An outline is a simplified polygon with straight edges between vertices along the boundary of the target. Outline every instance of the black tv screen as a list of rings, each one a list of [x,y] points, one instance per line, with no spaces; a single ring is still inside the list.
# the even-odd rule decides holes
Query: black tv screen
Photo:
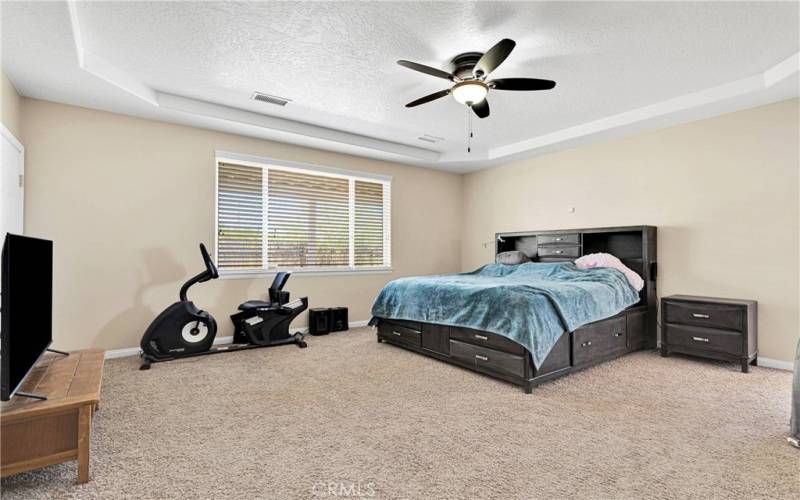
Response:
[[[52,241],[17,235],[7,233],[2,252],[2,273],[0,339],[0,400],[6,401],[11,397],[48,347],[52,341]]]

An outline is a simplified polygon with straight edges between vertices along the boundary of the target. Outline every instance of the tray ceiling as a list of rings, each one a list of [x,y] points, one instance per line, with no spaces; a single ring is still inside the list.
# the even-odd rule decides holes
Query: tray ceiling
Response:
[[[16,2],[2,4],[2,66],[22,95],[54,101],[454,171],[467,171],[596,139],[664,126],[798,95],[798,3],[792,2],[765,3],[539,2],[488,3],[396,2]],[[448,82],[401,68],[394,61],[407,59],[446,69],[448,60],[462,51],[484,51],[504,36],[516,40],[517,48],[492,77],[535,77],[557,80],[555,90],[536,92],[490,92],[491,117],[474,121],[473,154],[466,154],[466,109],[449,97],[408,110],[403,104],[446,87]],[[284,108],[251,100],[254,90],[291,99]]]

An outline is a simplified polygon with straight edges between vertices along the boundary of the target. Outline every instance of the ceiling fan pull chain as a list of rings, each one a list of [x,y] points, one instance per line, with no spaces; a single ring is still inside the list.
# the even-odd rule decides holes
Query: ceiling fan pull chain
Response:
[[[473,136],[471,107],[467,106],[468,130],[467,152],[471,154],[471,141]]]

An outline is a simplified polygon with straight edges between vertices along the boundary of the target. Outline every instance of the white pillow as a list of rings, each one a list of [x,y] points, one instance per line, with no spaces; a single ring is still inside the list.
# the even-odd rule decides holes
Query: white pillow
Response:
[[[640,291],[644,286],[644,281],[637,273],[626,266],[614,255],[606,253],[595,253],[581,257],[575,261],[576,266],[581,269],[585,269],[599,267],[608,267],[616,269],[624,274],[628,280],[630,284],[636,291]]]

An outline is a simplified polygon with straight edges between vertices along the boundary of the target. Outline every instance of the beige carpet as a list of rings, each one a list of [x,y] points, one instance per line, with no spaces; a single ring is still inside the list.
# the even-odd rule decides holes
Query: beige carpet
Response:
[[[791,373],[755,367],[750,374],[739,373],[735,366],[674,356],[664,359],[651,352],[637,353],[544,385],[525,396],[521,389],[384,344],[377,344],[371,330],[364,328],[325,337],[310,337],[308,350],[291,346],[206,357],[155,365],[150,372],[138,372],[135,357],[107,362],[101,408],[95,419],[90,484],[74,487],[75,465],[66,464],[8,478],[2,482],[4,498],[403,498],[800,498],[800,452],[787,445]]]

